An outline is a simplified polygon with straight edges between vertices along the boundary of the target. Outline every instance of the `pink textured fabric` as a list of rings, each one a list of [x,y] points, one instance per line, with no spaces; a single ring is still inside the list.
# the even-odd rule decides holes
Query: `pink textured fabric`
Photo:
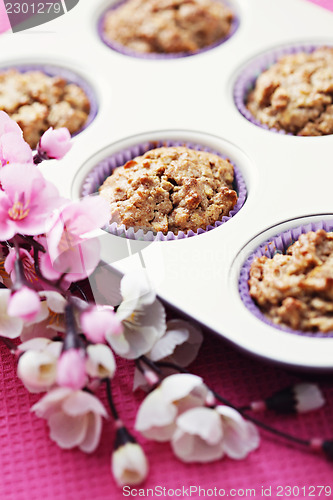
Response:
[[[11,29],[11,26],[8,17],[3,0],[0,0],[0,34]]]
[[[86,455],[78,451],[63,451],[49,440],[47,424],[29,412],[30,407],[39,399],[39,395],[30,395],[15,376],[15,362],[2,345],[0,351],[0,391],[1,395],[0,418],[0,498],[8,500],[103,500],[124,498],[122,491],[116,487],[110,473],[110,456],[115,433],[110,419],[104,422],[101,444],[93,455]],[[279,487],[294,486],[305,487],[305,495],[301,494],[296,498],[311,498],[309,486],[332,485],[332,464],[327,462],[323,456],[314,454],[296,446],[292,446],[262,431],[262,445],[244,461],[235,461],[227,458],[208,465],[186,465],[175,459],[168,444],[161,444],[138,438],[146,451],[150,464],[150,474],[143,488],[164,487],[168,489],[199,487],[206,489],[222,488],[228,492],[232,489],[256,489],[256,497],[261,497],[261,487],[272,488],[272,498],[278,498]],[[220,340],[207,333],[199,358],[191,368],[193,372],[204,377],[208,384],[236,404],[242,405],[269,395],[276,390],[304,378],[278,368],[269,366],[240,354]],[[262,417],[267,422],[274,424],[281,429],[301,437],[333,437],[333,397],[332,376],[321,377],[319,381],[327,400],[325,407],[313,413],[304,415],[279,417],[273,415]],[[115,400],[124,421],[132,428],[136,409],[142,397],[142,393],[133,395],[131,390],[133,363],[118,360],[117,376],[114,381]],[[202,493],[192,494],[192,498],[203,498]]]

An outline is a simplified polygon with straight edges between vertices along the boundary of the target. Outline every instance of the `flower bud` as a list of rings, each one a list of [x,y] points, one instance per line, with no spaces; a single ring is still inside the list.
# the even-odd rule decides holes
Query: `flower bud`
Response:
[[[40,311],[41,307],[39,295],[35,291],[31,289],[26,286],[22,286],[22,287],[12,293],[9,300],[8,307],[8,315],[14,317],[20,317],[23,321],[30,322],[34,320]]]
[[[89,340],[95,343],[104,343],[106,335],[117,335],[122,333],[123,329],[122,325],[111,307],[103,306],[102,307],[94,306],[81,313],[81,324],[84,333]]]
[[[145,455],[141,447],[128,432],[124,427],[117,430],[115,449],[112,455],[112,472],[116,482],[121,487],[126,485],[131,486],[137,485],[141,483],[146,479],[148,472],[148,463]]]
[[[76,390],[82,389],[85,385],[87,381],[87,378],[85,364],[85,354],[83,349],[72,348],[63,352],[60,357],[58,361],[57,368],[57,375],[56,380],[59,386],[67,387]]]
[[[112,378],[114,374],[116,369],[116,365],[113,353],[109,347],[103,344],[97,344],[95,345],[89,345],[87,348],[87,354],[86,369],[88,374],[92,377],[101,378],[101,379],[108,378]]]
[[[27,350],[19,357],[17,372],[18,376],[22,381],[25,387],[32,393],[37,393],[46,391],[56,382],[56,369],[57,359],[51,352],[32,350]]]
[[[54,130],[51,126],[43,135],[40,140],[38,146],[38,153],[42,159],[62,159],[71,148],[73,146],[70,142],[71,136],[67,128],[61,128]]]
[[[315,410],[323,406],[325,401],[321,392],[318,386],[314,384],[303,383],[301,384],[297,384],[282,390],[274,394],[265,400],[266,406],[269,409],[279,413],[303,413]]]

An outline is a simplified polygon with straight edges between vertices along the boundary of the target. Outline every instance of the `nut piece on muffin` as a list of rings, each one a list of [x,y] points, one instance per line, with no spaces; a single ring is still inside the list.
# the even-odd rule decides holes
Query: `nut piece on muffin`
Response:
[[[296,330],[316,332],[320,331],[324,332],[333,331],[333,233],[322,230],[311,232],[301,235],[295,243],[289,247],[286,254],[275,254],[272,259],[265,256],[255,259],[251,266],[249,284],[249,293],[263,313],[274,323],[284,325]]]
[[[40,71],[29,71],[22,73],[15,69],[10,69],[0,73],[0,109],[9,114],[21,127],[25,141],[34,149],[37,145],[42,134],[50,127],[56,128],[67,127],[72,134],[80,130],[87,120],[90,110],[89,100],[85,93],[78,85],[68,82],[61,77],[51,77]]]
[[[111,218],[110,223],[115,222],[119,225],[124,224],[128,228],[149,230],[166,234],[170,231],[177,235],[179,231],[187,232],[191,230],[195,232],[200,228],[205,230],[207,226],[219,221],[233,209],[237,201],[237,193],[232,189],[234,175],[233,166],[229,161],[211,153],[189,149],[185,147],[162,147],[145,152],[143,156],[137,157],[129,161],[123,166],[116,168],[99,189],[99,193],[110,203],[111,211]]]
[[[247,105],[248,109],[257,120],[271,128],[282,130],[295,135],[304,136],[316,136],[333,134],[333,48],[321,47],[310,53],[300,52],[284,56],[258,77],[254,89],[248,94]]]
[[[219,0],[129,0],[116,9],[112,9],[106,13],[103,28],[105,38],[111,42],[115,42],[132,50],[141,53],[194,53],[223,39],[229,34],[234,16],[231,10]]]

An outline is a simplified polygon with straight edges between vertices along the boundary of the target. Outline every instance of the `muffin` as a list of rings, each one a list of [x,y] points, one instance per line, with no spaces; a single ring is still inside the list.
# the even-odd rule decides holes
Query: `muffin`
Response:
[[[299,136],[319,136],[333,133],[333,48],[327,47],[320,47],[309,53],[302,51],[284,56],[260,75],[257,79],[253,90],[247,95],[247,108],[259,122],[269,127]]]
[[[130,0],[115,9],[109,10],[105,16],[102,29],[105,39],[118,44],[139,53],[194,53],[223,39],[229,34],[234,16],[231,10],[218,0]]]
[[[4,111],[15,120],[22,129],[24,138],[31,148],[35,149],[42,134],[50,127],[56,128],[67,127],[72,135],[82,128],[87,120],[90,110],[89,99],[83,90],[76,84],[67,82],[64,78],[57,76],[49,76],[41,71],[33,71],[21,72],[15,69],[10,69],[0,73],[0,110]]]
[[[110,223],[116,222],[118,226],[123,224],[127,228],[141,229],[166,234],[170,231],[177,235],[180,230],[185,233],[191,230],[205,229],[228,214],[233,209],[237,202],[237,194],[233,189],[234,170],[231,162],[211,153],[180,147],[162,147],[148,151],[143,155],[128,161],[125,165],[116,168],[99,189],[99,194],[110,203],[111,213]]]
[[[264,256],[255,259],[250,267],[249,290],[250,295],[265,316],[276,324],[286,326],[296,330],[315,332],[326,332],[333,331],[333,233],[321,229],[316,231],[312,231],[301,235],[295,243],[290,246],[285,254],[277,253],[271,258]]]

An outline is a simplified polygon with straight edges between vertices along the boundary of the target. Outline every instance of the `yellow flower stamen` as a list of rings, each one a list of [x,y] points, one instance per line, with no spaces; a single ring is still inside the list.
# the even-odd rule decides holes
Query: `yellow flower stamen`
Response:
[[[9,217],[13,220],[21,220],[25,218],[26,218],[29,213],[30,209],[29,208],[29,201],[28,201],[24,203],[23,202],[19,200],[19,196],[18,193],[15,193],[15,200],[13,206],[8,211],[8,213]]]

